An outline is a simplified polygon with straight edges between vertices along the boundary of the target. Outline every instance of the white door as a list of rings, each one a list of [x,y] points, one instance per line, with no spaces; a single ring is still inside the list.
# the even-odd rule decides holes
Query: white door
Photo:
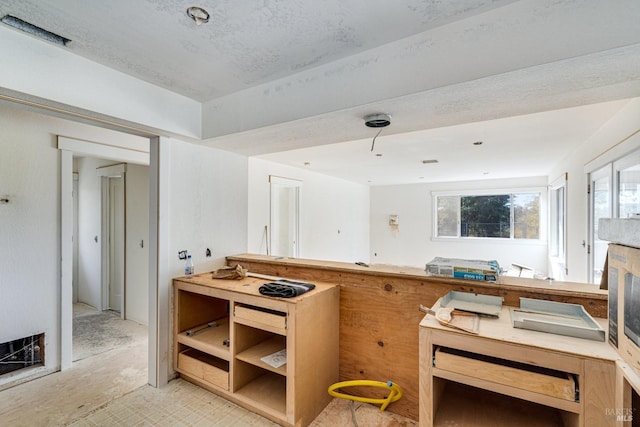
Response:
[[[121,312],[123,307],[124,283],[124,256],[125,246],[124,195],[124,178],[120,177],[109,177],[109,187],[108,230],[108,243],[109,247],[108,252],[109,263],[108,298],[108,309]]]

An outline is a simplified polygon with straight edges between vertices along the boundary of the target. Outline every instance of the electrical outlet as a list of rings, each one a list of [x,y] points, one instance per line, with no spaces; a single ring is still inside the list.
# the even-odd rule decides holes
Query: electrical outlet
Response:
[[[178,252],[179,258],[181,260],[186,260],[187,258],[187,250],[183,250]]]

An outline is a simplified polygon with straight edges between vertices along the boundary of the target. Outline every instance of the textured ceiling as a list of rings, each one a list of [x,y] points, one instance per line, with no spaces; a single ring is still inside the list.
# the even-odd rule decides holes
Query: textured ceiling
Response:
[[[311,170],[365,183],[381,184],[546,175],[556,161],[574,149],[624,106],[626,99],[640,96],[640,2],[636,0],[605,2],[598,0],[295,0],[204,0],[197,2],[178,0],[1,0],[0,17],[9,14],[73,40],[63,49],[202,103],[202,144],[300,167],[309,161]],[[382,132],[375,152],[369,151],[373,131],[363,125],[363,116],[378,111],[392,114],[392,125]],[[187,7],[197,5],[210,11],[210,22],[198,27],[185,14]],[[421,161],[426,157],[440,160],[426,173]],[[479,150],[468,145],[475,140],[485,141]]]
[[[197,2],[190,0],[84,0],[3,0],[0,4],[0,15],[10,14],[72,40],[68,47],[73,52],[128,74],[200,101],[205,101],[270,81],[413,35],[511,2],[507,0],[457,0],[437,1],[407,0],[396,2],[390,8],[388,0],[325,1],[309,0],[205,0]],[[202,7],[211,14],[210,22],[197,28],[186,14],[186,8],[195,5]]]

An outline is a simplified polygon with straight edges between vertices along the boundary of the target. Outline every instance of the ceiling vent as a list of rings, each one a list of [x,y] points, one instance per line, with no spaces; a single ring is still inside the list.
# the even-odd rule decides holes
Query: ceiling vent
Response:
[[[0,22],[17,29],[42,39],[65,47],[71,40],[36,26],[19,18],[10,15],[6,15],[0,19]]]

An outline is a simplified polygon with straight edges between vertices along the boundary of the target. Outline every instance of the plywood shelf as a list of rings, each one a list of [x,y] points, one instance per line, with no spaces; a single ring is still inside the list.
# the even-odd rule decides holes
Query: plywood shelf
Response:
[[[286,412],[286,378],[280,375],[270,372],[265,371],[264,374],[256,378],[234,393],[243,398],[254,402],[263,408],[281,415],[284,419]]]
[[[229,319],[226,317],[216,320],[217,326],[206,329],[196,333],[192,336],[187,335],[187,331],[180,332],[177,336],[177,342],[199,350],[208,353],[225,360],[230,360],[230,351],[228,346],[223,343],[228,342],[230,336],[229,325]],[[207,323],[188,329],[193,331],[197,331],[207,326]]]
[[[270,355],[286,348],[286,337],[276,335],[236,355],[236,358],[245,362],[280,375],[286,376],[287,372],[287,366],[286,364],[277,368],[270,365],[261,360],[261,358]]]

